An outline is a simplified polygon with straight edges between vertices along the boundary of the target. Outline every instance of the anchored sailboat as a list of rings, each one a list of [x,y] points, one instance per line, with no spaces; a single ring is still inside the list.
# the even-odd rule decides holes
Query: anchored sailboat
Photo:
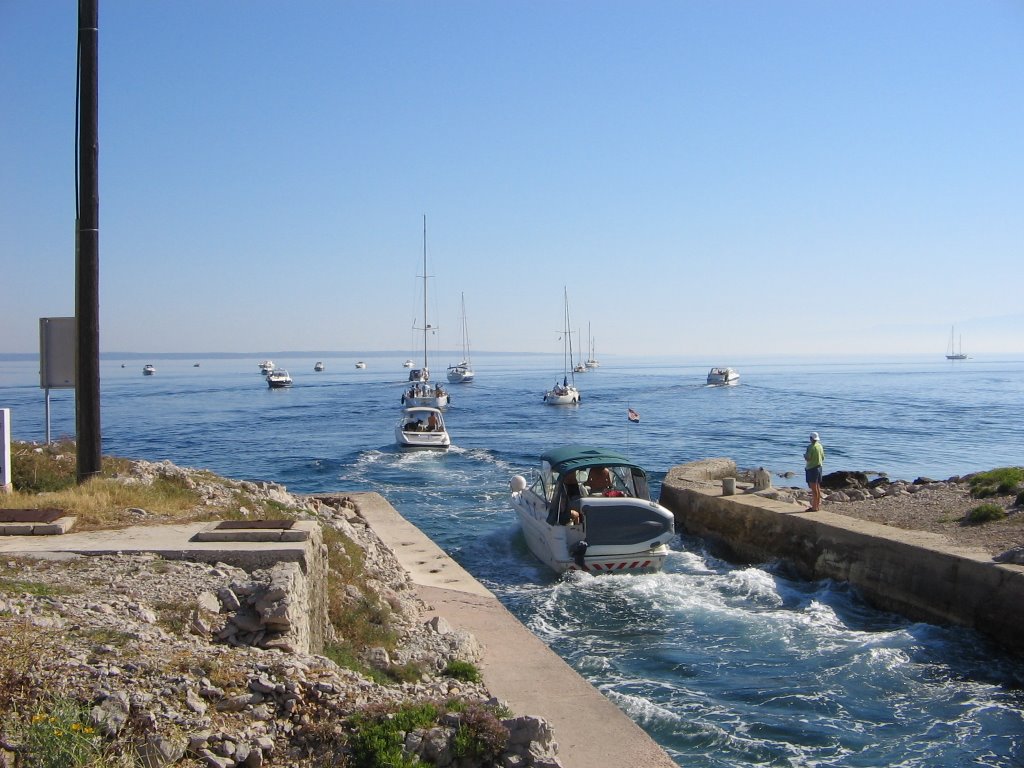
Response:
[[[428,360],[428,345],[429,333],[436,329],[427,321],[427,311],[428,307],[427,294],[428,277],[427,270],[426,217],[424,214],[423,222],[423,324],[421,329],[423,333],[423,368],[411,370],[409,376],[410,385],[402,395],[402,402],[406,407],[421,406],[436,408],[444,408],[449,405],[450,399],[448,394],[440,383],[434,385],[430,384],[430,380]]]
[[[580,393],[575,384],[573,365],[573,356],[571,342],[571,329],[568,304],[567,289],[564,289],[564,328],[562,332],[563,348],[563,379],[560,384],[556,382],[553,388],[545,393],[544,402],[550,405],[577,405],[580,400]],[[572,383],[570,384],[569,376],[572,376]]]
[[[447,370],[447,378],[450,383],[467,383],[472,381],[475,376],[470,357],[468,329],[465,310],[465,305],[464,294],[462,294],[461,301],[462,350],[462,359],[458,364],[449,366]]]
[[[960,337],[958,346],[954,350],[955,326],[951,326],[951,331],[950,340],[946,357],[949,360],[964,360],[968,358],[967,354],[962,351],[962,336]]]

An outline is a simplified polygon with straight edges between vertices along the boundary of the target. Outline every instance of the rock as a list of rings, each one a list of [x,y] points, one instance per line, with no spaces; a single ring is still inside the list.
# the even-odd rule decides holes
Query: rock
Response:
[[[1001,563],[1009,563],[1013,564],[1024,565],[1024,546],[1013,548],[993,557],[993,561]]]

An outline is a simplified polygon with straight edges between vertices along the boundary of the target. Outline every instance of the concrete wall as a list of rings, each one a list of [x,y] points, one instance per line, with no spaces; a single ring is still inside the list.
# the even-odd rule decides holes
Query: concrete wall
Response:
[[[966,626],[980,631],[1016,653],[1024,653],[1024,566],[994,563],[984,551],[956,549],[941,535],[899,529],[826,512],[807,513],[802,505],[757,496],[738,483],[737,495],[723,496],[721,479],[736,475],[735,462],[719,458],[673,467],[663,481],[660,502],[675,514],[677,530],[706,539],[729,560],[751,563],[785,560],[807,579],[831,578],[851,583],[875,607],[900,613],[915,620]]]

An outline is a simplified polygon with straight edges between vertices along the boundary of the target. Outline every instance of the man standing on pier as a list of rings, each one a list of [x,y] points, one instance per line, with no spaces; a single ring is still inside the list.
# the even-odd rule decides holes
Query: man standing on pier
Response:
[[[822,475],[822,468],[824,460],[824,450],[817,432],[812,432],[809,436],[810,442],[804,454],[805,462],[805,478],[811,492],[811,505],[807,511],[818,511],[821,505],[822,497],[821,485]]]

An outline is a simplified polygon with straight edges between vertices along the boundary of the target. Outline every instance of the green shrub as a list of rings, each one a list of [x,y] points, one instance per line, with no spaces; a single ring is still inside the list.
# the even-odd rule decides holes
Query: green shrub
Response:
[[[444,675],[465,682],[477,683],[481,682],[481,676],[479,670],[471,663],[457,660],[453,660],[448,662],[443,672]]]
[[[75,702],[63,700],[55,702],[33,715],[24,731],[24,744],[27,752],[31,757],[31,764],[43,768],[72,768],[76,766],[96,766],[103,756],[103,746],[101,736],[90,723],[87,708]]]
[[[1017,492],[1024,481],[1024,467],[1005,467],[975,474],[969,481],[971,496],[975,498],[985,498],[997,495],[1005,495]]]
[[[458,727],[454,738],[453,748],[456,758],[470,758],[478,761],[491,762],[498,758],[508,744],[509,730],[500,723],[493,711],[473,704],[460,714]]]
[[[372,708],[355,715],[351,720],[354,731],[348,743],[352,751],[352,765],[356,768],[379,768],[384,765],[390,768],[412,768],[420,764],[418,759],[405,757],[403,753],[404,735],[410,731],[432,728],[438,721],[440,711],[436,704],[425,702],[404,705],[393,713],[381,708]]]
[[[965,516],[964,523],[974,525],[1006,518],[1008,513],[999,505],[991,503],[984,503],[970,510]]]

